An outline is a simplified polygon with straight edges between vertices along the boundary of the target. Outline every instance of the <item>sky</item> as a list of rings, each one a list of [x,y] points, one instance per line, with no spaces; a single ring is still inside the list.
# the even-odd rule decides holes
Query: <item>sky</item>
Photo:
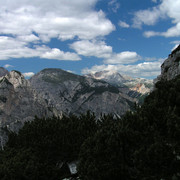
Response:
[[[160,73],[160,69],[161,65],[171,52],[180,42],[180,0],[85,0],[10,0],[0,1],[0,66],[4,67],[9,70],[17,70],[21,72],[28,78],[45,68],[60,68],[81,75],[107,70],[114,71],[134,77],[139,77],[151,79],[156,78]]]

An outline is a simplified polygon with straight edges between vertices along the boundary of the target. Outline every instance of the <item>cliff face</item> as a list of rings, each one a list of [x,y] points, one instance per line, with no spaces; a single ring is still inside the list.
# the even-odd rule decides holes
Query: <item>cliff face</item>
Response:
[[[64,114],[68,115],[72,113],[78,115],[89,110],[93,112],[99,117],[101,113],[104,114],[113,113],[120,116],[132,108],[136,99],[140,95],[132,90],[128,90],[129,93],[126,92],[127,87],[123,88],[119,86],[111,84],[102,80],[77,75],[58,69],[45,69],[38,73],[29,80],[26,80],[20,72],[14,71],[9,72],[2,68],[0,71],[0,92],[0,127],[7,127],[14,131],[18,130],[23,124],[26,121],[32,120],[35,116],[42,117],[46,117],[54,115],[57,116]],[[110,74],[106,74],[107,80],[111,74],[110,80],[113,80],[113,83],[122,82],[127,82],[127,80],[120,75],[113,72]],[[139,91],[146,88],[143,86],[141,87],[137,86]]]
[[[159,80],[171,80],[175,78],[176,76],[180,74],[180,44],[169,56],[164,62],[161,67],[161,75],[156,79]]]
[[[19,129],[23,124],[25,121],[32,120],[36,114],[38,117],[47,116],[51,115],[44,100],[32,89],[29,82],[24,77],[20,72],[15,71],[11,71],[11,72],[0,78],[0,123],[1,127],[7,127],[11,130],[15,131]]]
[[[45,69],[37,74],[31,78],[30,82],[32,87],[44,98],[48,105],[54,108],[54,112],[57,114],[62,112],[66,114],[72,113],[77,114],[83,113],[90,109],[93,112],[98,116],[102,113],[114,113],[120,115],[124,114],[128,110],[130,110],[130,105],[133,105],[133,100],[126,95],[121,92],[118,88],[111,85],[103,81],[97,80],[90,78],[77,75],[64,71],[60,69]]]
[[[17,71],[13,71],[9,72],[2,69],[0,71],[1,76],[0,79],[0,127],[7,127],[9,130],[16,131],[27,121],[33,120],[35,116],[42,117],[57,116],[61,116],[62,113],[68,115],[72,113],[78,115],[81,113],[85,113],[87,110],[91,110],[93,112],[99,117],[101,113],[105,114],[110,113],[121,115],[128,111],[134,103],[134,99],[123,93],[117,87],[113,86],[106,82],[73,74],[59,69],[46,69],[33,76],[30,80],[26,80],[22,74]],[[0,130],[0,136],[4,133]]]
[[[153,88],[153,81],[151,80],[140,78],[132,78],[128,76],[122,75],[116,71],[101,71],[93,74],[89,74],[85,76],[90,77],[96,79],[105,81],[119,88],[123,93],[128,95],[129,97],[134,98],[135,101],[137,102],[142,101],[142,96],[143,98],[145,97],[150,93]]]

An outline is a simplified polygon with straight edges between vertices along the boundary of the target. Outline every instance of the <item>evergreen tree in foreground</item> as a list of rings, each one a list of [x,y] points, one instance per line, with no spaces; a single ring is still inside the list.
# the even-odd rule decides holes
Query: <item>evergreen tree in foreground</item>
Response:
[[[174,80],[170,81],[161,81],[156,84],[156,89],[146,99],[144,104],[141,108],[137,108],[135,112],[129,112],[121,119],[114,121],[113,119],[109,120],[112,123],[108,123],[96,132],[94,136],[86,140],[81,149],[80,157],[79,172],[82,178],[86,180],[120,179],[125,180],[175,180],[180,179],[180,77],[178,77]]]
[[[85,115],[79,117],[73,116],[67,117],[65,116],[61,119],[55,117],[44,119],[35,118],[34,121],[25,123],[24,127],[17,134],[12,132],[9,134],[9,138],[4,151],[0,151],[0,179],[5,180],[53,180],[62,179],[70,175],[69,169],[65,166],[60,165],[79,159],[78,172],[79,177],[83,180],[168,180],[176,180],[180,179],[180,77],[170,81],[161,81],[156,84],[156,89],[146,98],[142,107],[136,107],[136,112],[129,112],[122,118],[115,118],[111,115],[104,116],[97,120],[95,116],[89,112]]]
[[[88,112],[86,115],[82,115],[79,117],[74,116],[66,117],[65,116],[61,119],[55,117],[46,119],[44,117],[43,119],[35,118],[35,120],[31,122],[26,122],[23,128],[17,134],[12,131],[9,135],[9,139],[6,145],[5,150],[0,152],[0,180],[22,180],[20,179],[28,180],[47,180],[54,180],[61,179],[70,175],[69,168],[60,167],[60,164],[64,163],[64,164],[78,159],[78,157],[81,145],[87,138],[93,135],[96,131],[97,127],[94,115]]]

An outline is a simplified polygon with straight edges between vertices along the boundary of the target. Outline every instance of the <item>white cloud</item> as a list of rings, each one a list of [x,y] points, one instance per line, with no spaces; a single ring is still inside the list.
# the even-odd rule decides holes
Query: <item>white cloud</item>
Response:
[[[180,44],[180,40],[175,40],[177,41],[172,41],[171,44]]]
[[[152,8],[154,9],[143,10],[137,11],[135,14],[135,16],[133,20],[133,27],[137,28],[141,28],[141,27],[143,24],[148,25],[155,25],[159,19],[161,15],[161,13],[157,7]]]
[[[162,32],[148,31],[144,32],[144,36],[148,38],[150,37],[157,36],[172,37],[176,37],[180,36],[180,24],[179,22],[176,26],[169,28],[166,32]]]
[[[104,65],[95,65],[91,68],[85,68],[80,72],[83,74],[97,73],[96,72],[107,70],[105,71],[117,70],[117,66],[113,65],[106,65],[102,64]]]
[[[145,33],[144,31],[144,36],[148,38],[155,36],[157,36],[162,35],[158,32],[150,31],[146,31]]]
[[[140,29],[143,24],[148,25],[154,25],[161,19],[168,18],[172,20],[172,27],[163,32],[148,31],[143,34],[147,37],[158,36],[171,37],[175,37],[180,36],[180,10],[179,12],[180,6],[180,1],[178,0],[173,0],[173,3],[172,0],[161,0],[161,3],[155,7],[151,9],[143,10],[136,12],[133,21],[133,26]]]
[[[59,49],[55,48],[56,49],[52,49],[44,45],[40,46],[33,46],[33,48],[28,47],[28,43],[26,42],[21,41],[21,40],[9,37],[4,36],[0,36],[0,48],[1,46],[0,53],[0,60],[6,60],[12,58],[22,58],[37,57],[49,59],[66,60],[80,60],[80,58],[77,54],[68,52],[64,52]]]
[[[123,21],[119,21],[118,25],[123,28],[129,28],[130,26],[130,25]]]
[[[152,0],[152,2],[157,3],[157,0]]]
[[[94,41],[84,40],[81,41],[77,41],[70,45],[70,47],[76,51],[79,55],[88,56],[88,57],[93,56],[100,58],[109,58],[111,56],[112,52],[112,48],[111,46],[107,46],[105,42],[103,41],[98,41],[92,40]]]
[[[180,36],[180,22],[178,23],[174,26],[170,28],[165,32],[159,33],[162,35],[160,36],[169,37],[176,37]]]
[[[19,35],[17,38],[18,40],[26,42],[36,42],[40,40],[41,39],[33,34],[29,34],[31,35]]]
[[[141,63],[134,65],[110,65],[112,64],[104,65],[96,65],[91,68],[90,69],[86,68],[82,70],[82,74],[86,74],[93,73],[100,71],[106,70],[109,71],[117,71],[122,74],[128,75],[132,77],[143,77],[150,78],[158,76],[160,73],[161,66],[162,62],[162,60],[158,60],[160,61],[151,62],[147,62]]]
[[[108,4],[110,8],[111,8],[114,13],[117,13],[117,11],[120,7],[120,3],[117,2],[117,0],[111,0]]]
[[[7,0],[0,3],[0,33],[4,34],[23,35],[30,35],[34,32],[38,35],[40,39],[44,41],[48,41],[52,38],[58,37],[61,39],[71,39],[77,35],[80,39],[91,39],[95,38],[99,36],[103,36],[107,35],[114,30],[115,27],[112,24],[105,16],[105,14],[101,11],[94,11],[93,8],[98,0],[90,0],[86,1],[80,0],[73,1],[61,0],[30,0],[32,1],[24,0],[15,0],[12,2]]]
[[[120,53],[114,54],[109,58],[105,60],[104,59],[104,63],[109,64],[126,64],[133,63],[141,59],[141,57],[135,52],[125,51]]]
[[[91,41],[87,40],[83,40],[81,41],[77,41],[70,45],[70,47],[76,51],[79,55],[81,55],[89,57],[94,56],[98,58],[104,58],[104,63],[107,64],[126,64],[133,63],[141,59],[141,57],[135,52],[126,51],[119,53],[113,53],[112,48],[111,46],[107,46],[105,42],[103,41],[97,41],[95,40]]]
[[[13,67],[13,66],[9,64],[6,64],[2,67],[7,68]]]
[[[74,61],[81,60],[81,59],[78,55],[74,53],[66,52],[66,53],[56,48],[52,48],[54,49],[51,49],[45,53],[40,56],[42,58],[50,59],[63,60],[72,60]]]
[[[23,73],[24,77],[29,78],[33,76],[34,76],[35,73],[31,72],[25,72],[27,73]]]
[[[0,50],[0,60],[12,58],[33,57],[41,57],[50,59],[65,60],[80,60],[80,58],[77,54],[70,52],[64,52],[61,50],[56,48],[52,49],[47,47],[47,43],[53,38],[57,38],[61,41],[76,38],[80,40],[90,40],[95,39],[99,37],[103,37],[115,30],[115,26],[106,17],[103,11],[98,11],[94,10],[94,7],[97,1],[98,0],[90,0],[86,1],[82,0],[71,1],[63,0],[30,0],[17,0],[9,1],[11,0],[0,1],[0,35],[7,34],[9,36],[0,36],[0,45],[3,47]],[[39,45],[40,47],[36,46]]]

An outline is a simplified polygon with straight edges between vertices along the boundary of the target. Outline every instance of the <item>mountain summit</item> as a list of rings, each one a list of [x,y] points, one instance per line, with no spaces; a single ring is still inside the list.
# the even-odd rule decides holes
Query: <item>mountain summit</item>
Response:
[[[113,113],[121,115],[125,113],[128,109],[129,111],[134,100],[121,92],[118,87],[116,87],[104,81],[78,75],[73,74],[69,72],[59,69],[45,69],[31,78],[30,81],[32,88],[36,90],[46,101],[49,106],[53,106],[54,111],[56,110],[58,114],[59,112],[67,114],[71,113],[78,114],[86,112],[88,110],[90,110],[99,116],[101,113],[105,114],[109,113]]]
[[[132,94],[134,98],[135,97],[149,94],[153,87],[153,80],[150,80],[142,78],[133,78],[125,75],[121,75],[119,72],[115,71],[102,71],[98,72],[86,75],[88,77],[95,78],[93,79],[103,80],[109,83],[122,89],[122,91],[123,91],[130,95],[131,96]],[[135,92],[132,92],[133,91]]]

